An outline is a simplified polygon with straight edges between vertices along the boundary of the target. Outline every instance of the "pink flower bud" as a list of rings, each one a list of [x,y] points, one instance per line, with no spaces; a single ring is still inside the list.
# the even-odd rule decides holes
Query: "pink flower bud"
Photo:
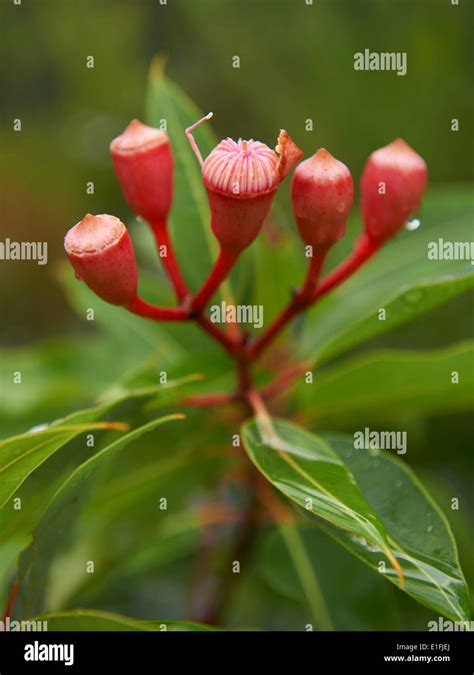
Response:
[[[427,186],[427,168],[423,159],[406,143],[402,139],[398,139],[386,146],[377,150],[371,154],[364,169],[361,181],[361,210],[366,232],[369,237],[379,240],[384,240],[393,236],[398,230],[402,228],[410,215],[419,208],[422,196]]]
[[[112,304],[127,306],[136,295],[137,289],[137,270],[133,245],[127,230],[122,222],[116,217],[104,214],[100,215],[95,215],[88,214],[79,222],[67,232],[65,239],[65,249],[78,278],[83,280],[99,297]]]
[[[279,155],[265,144],[258,141],[240,139],[236,141],[228,138],[220,142],[203,162],[200,154],[190,132],[198,124],[213,115],[210,114],[187,129],[187,135],[196,154],[202,165],[202,178],[207,191],[211,212],[211,227],[223,250],[237,254],[251,244],[258,234],[269,209],[278,186],[301,157],[302,153],[285,131],[281,131],[277,148]]]
[[[126,200],[133,211],[148,221],[156,223],[165,222],[171,206],[173,189],[172,185],[174,163],[170,143],[166,133],[158,129],[147,126],[136,119],[131,121],[125,131],[111,142],[110,147],[114,168]]]
[[[344,235],[346,223],[353,203],[354,190],[352,176],[346,165],[336,159],[325,149],[321,148],[311,157],[299,164],[294,173],[291,189],[291,196],[295,217],[300,234],[304,242],[314,248],[328,248],[334,244]]]

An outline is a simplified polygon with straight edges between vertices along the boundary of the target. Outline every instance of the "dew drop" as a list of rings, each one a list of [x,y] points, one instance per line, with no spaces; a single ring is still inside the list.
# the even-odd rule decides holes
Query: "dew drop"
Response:
[[[49,428],[50,424],[48,423],[44,423],[31,427],[28,431],[28,433],[36,433],[44,430]]]
[[[433,530],[433,525],[429,525],[426,529],[427,534],[428,533],[431,533]]]
[[[413,288],[406,292],[404,296],[404,300],[407,304],[416,305],[423,301],[424,295],[423,291],[419,288]]]
[[[421,226],[421,220],[418,218],[412,218],[405,223],[405,228],[409,231],[413,231],[417,229]]]

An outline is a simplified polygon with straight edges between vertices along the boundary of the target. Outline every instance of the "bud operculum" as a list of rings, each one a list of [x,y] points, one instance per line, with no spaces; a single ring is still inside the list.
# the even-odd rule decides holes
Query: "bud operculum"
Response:
[[[427,185],[427,168],[423,159],[406,143],[402,139],[397,140],[371,154],[364,169],[361,181],[361,210],[366,232],[369,237],[378,240],[384,240],[391,237],[403,227],[410,215],[418,209],[421,203],[421,199]]]
[[[78,278],[82,280],[100,297],[111,304],[122,305],[126,306],[135,297],[137,290],[137,271],[133,246],[127,230],[122,222],[113,216],[104,214],[96,216],[89,214],[67,232],[65,239],[65,249]]]
[[[316,249],[327,249],[336,243],[344,234],[348,217],[353,204],[354,188],[351,174],[346,165],[335,159],[326,149],[321,148],[311,157],[299,164],[294,173],[292,181],[291,194],[293,209],[299,232],[304,242]]]
[[[146,125],[136,119],[131,121],[123,133],[113,140],[110,147],[114,168],[126,200],[133,211],[151,223],[160,223],[166,221],[172,203],[174,162],[170,144],[167,134],[163,131]]]

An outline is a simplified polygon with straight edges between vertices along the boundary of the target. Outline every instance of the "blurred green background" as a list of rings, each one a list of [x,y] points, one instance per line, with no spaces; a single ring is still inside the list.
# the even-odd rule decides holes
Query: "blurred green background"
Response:
[[[217,134],[257,138],[273,145],[280,127],[287,128],[307,154],[324,145],[350,166],[356,181],[369,152],[400,135],[427,159],[431,183],[469,181],[473,174],[472,132],[473,102],[472,72],[473,50],[470,28],[473,22],[473,5],[462,0],[458,7],[445,0],[315,0],[312,6],[301,0],[169,0],[164,6],[157,0],[25,0],[17,7],[12,0],[0,0],[0,121],[0,238],[48,241],[51,264],[43,268],[29,262],[0,264],[1,344],[18,344],[78,328],[54,279],[54,259],[63,257],[62,240],[65,231],[86,212],[111,212],[123,218],[131,216],[122,199],[111,168],[107,145],[132,117],[143,117],[144,95],[148,66],[154,54],[162,52],[168,56],[167,71],[204,110],[214,110]],[[353,69],[354,53],[365,50],[408,52],[408,73],[402,77],[393,72],[358,72]],[[14,118],[22,119],[22,133],[12,131]],[[451,118],[460,119],[460,131],[451,132]],[[86,182],[94,181],[95,195],[86,194]],[[94,56],[95,68],[86,68],[86,57]],[[232,57],[240,56],[240,68],[232,68]],[[304,130],[308,118],[313,119],[313,132]],[[11,302],[11,288],[15,288],[15,302]]]

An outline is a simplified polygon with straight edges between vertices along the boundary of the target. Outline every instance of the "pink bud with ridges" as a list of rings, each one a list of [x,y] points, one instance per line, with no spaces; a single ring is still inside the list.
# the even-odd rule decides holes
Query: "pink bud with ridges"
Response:
[[[207,191],[211,212],[211,227],[223,250],[238,254],[252,243],[258,234],[270,207],[277,188],[281,182],[301,158],[302,153],[283,129],[280,133],[276,152],[263,143],[252,139],[235,141],[227,138],[220,142],[203,161],[190,131],[203,121],[212,117],[211,113],[187,129],[186,133],[202,167],[202,178]]]
[[[84,281],[99,297],[112,304],[127,306],[137,294],[137,270],[133,246],[128,232],[123,223],[116,217],[104,214],[100,215],[95,215],[88,214],[79,222],[68,231],[64,240],[66,252],[78,278]]]
[[[388,145],[373,152],[370,156],[364,169],[361,181],[361,208],[366,234],[374,240],[385,240],[391,237],[403,227],[410,215],[418,209],[421,203],[421,199],[427,185],[427,168],[423,158],[401,139],[398,139]]]

